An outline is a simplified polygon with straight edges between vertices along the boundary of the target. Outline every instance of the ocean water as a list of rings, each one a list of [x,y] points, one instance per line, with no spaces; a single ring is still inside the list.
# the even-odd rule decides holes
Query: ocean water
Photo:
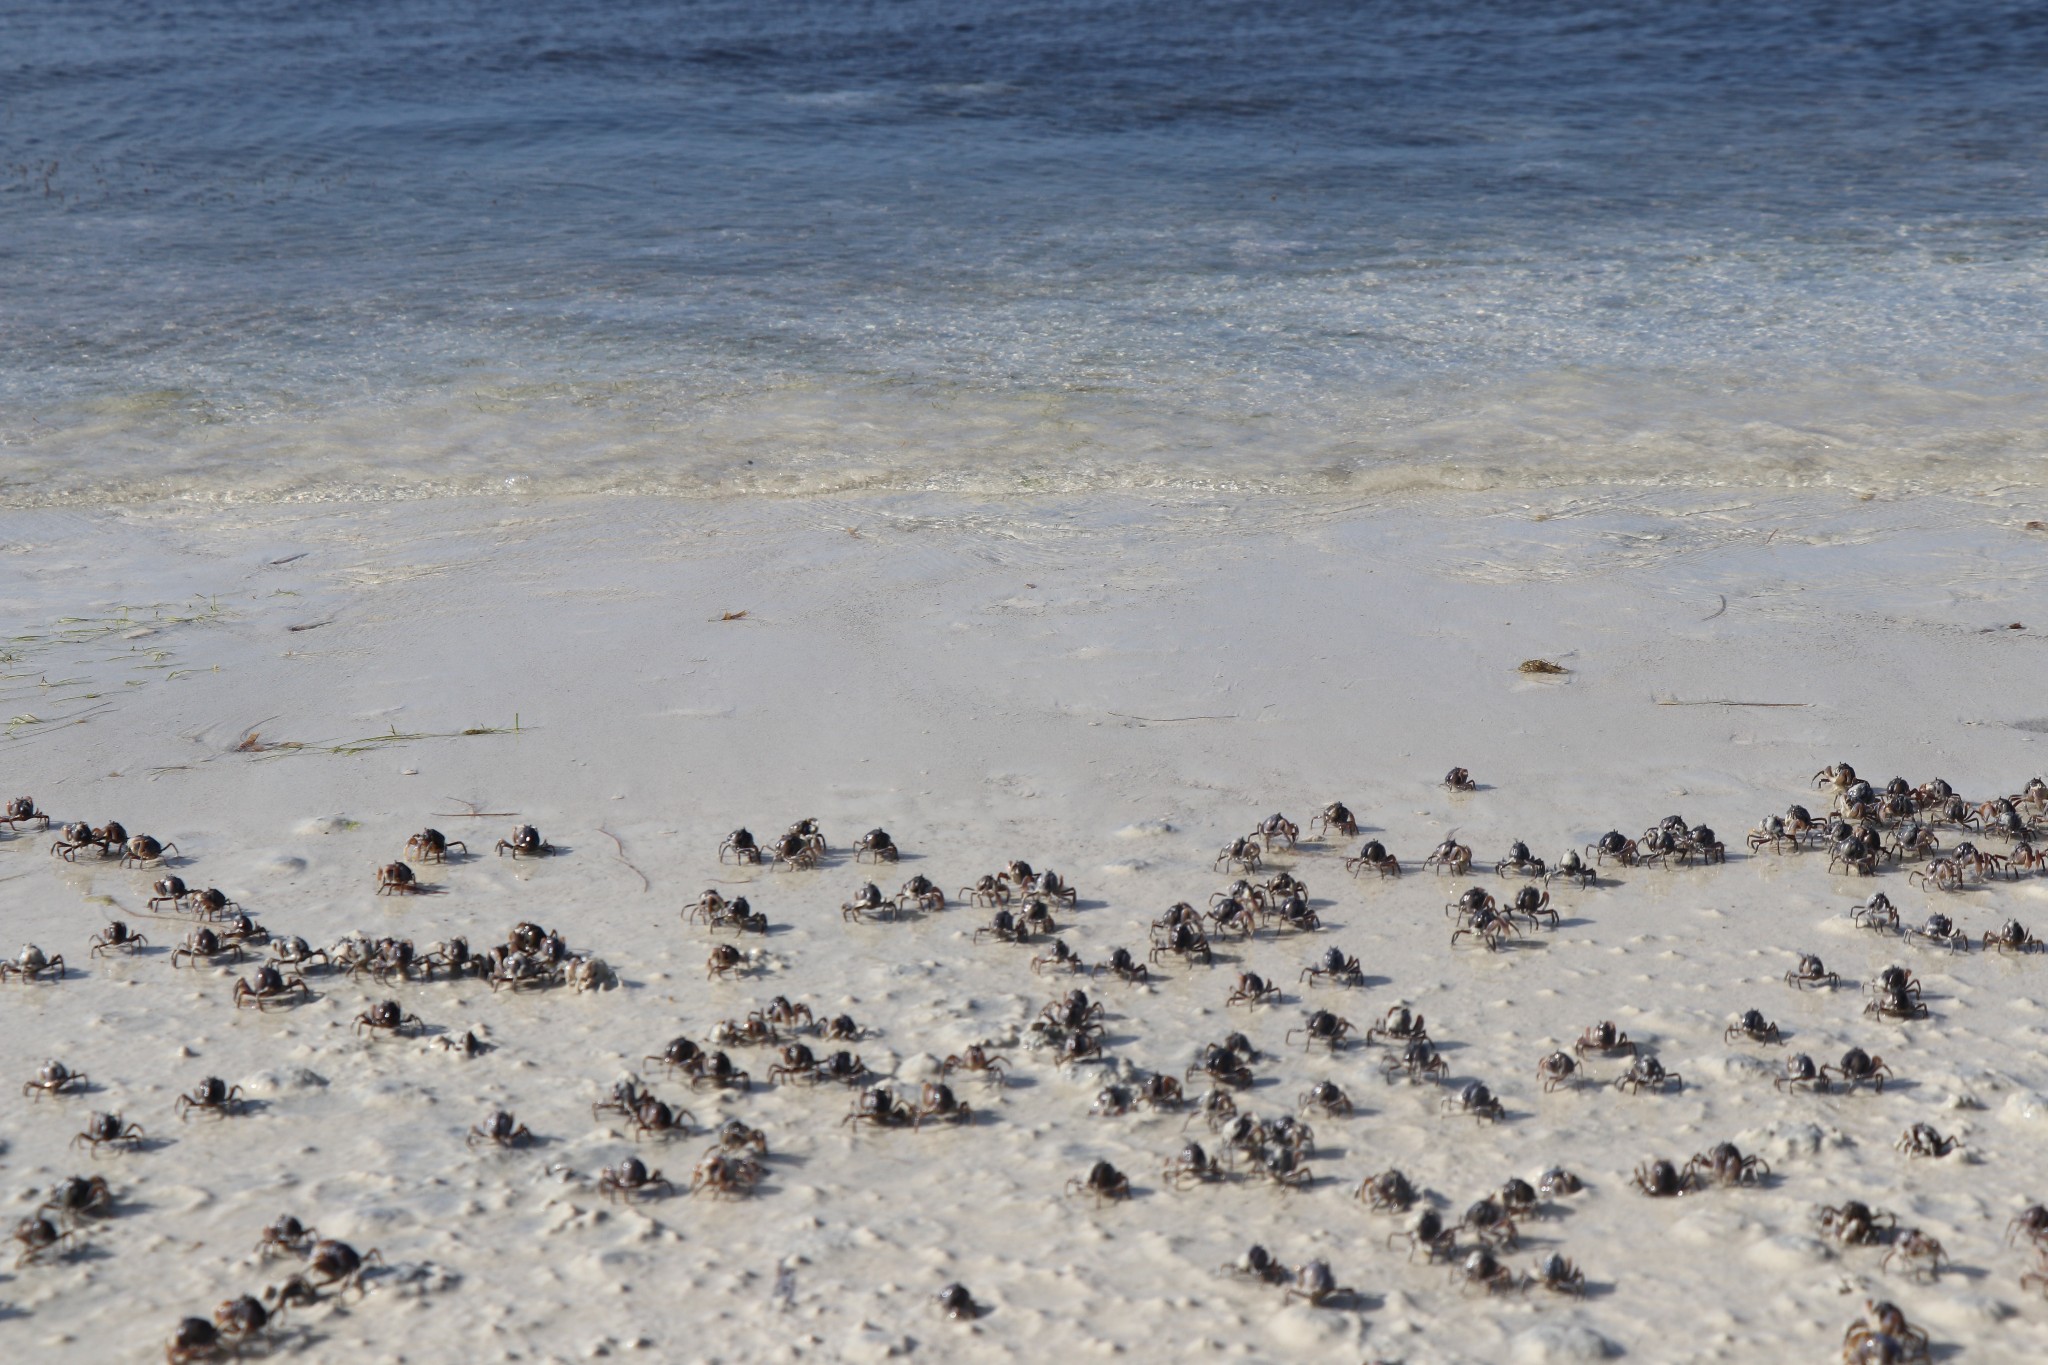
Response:
[[[971,494],[1140,489],[1355,495],[1445,488],[1818,487],[1999,496],[2041,486],[2047,422],[2048,11],[2028,3],[1353,3],[1091,0],[488,5],[441,0],[4,4],[0,12],[0,504],[372,498],[548,491],[736,495],[931,488]]]

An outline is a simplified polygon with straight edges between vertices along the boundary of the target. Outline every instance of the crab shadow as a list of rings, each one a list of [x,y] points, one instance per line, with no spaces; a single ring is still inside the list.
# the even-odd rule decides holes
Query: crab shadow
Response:
[[[187,1105],[180,1122],[202,1121],[223,1122],[233,1118],[257,1115],[272,1108],[272,1101],[250,1097],[241,1097],[218,1109],[207,1108],[196,1105]]]

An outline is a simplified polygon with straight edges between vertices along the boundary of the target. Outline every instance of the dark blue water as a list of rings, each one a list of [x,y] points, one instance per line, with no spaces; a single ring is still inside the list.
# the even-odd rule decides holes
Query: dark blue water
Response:
[[[2044,402],[2043,148],[2048,146],[2048,11],[2019,4],[559,4],[530,8],[408,1],[388,4],[0,4],[0,499],[393,495],[515,487],[716,492],[914,486],[1008,489],[1145,486],[1339,488],[1620,481],[1994,488],[2039,481]]]

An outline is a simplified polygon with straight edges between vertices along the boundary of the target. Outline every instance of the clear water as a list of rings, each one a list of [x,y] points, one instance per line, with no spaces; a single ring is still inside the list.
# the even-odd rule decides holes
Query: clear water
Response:
[[[0,3],[0,501],[416,496],[511,489],[731,494],[864,488],[1357,490],[1628,484],[1997,489],[2040,486],[2048,407],[2042,217],[2048,122],[2048,11],[2027,3],[1200,3],[854,3],[373,3]]]

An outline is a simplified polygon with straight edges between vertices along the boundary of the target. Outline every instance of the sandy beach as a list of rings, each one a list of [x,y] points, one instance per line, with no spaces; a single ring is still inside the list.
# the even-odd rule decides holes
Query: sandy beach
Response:
[[[2041,541],[2020,505],[1802,495],[1703,500],[1446,498],[1387,505],[1187,498],[982,501],[925,495],[738,503],[600,499],[7,514],[8,787],[49,814],[176,840],[171,873],[226,892],[274,935],[492,941],[531,919],[616,971],[615,989],[495,993],[479,980],[376,981],[311,970],[304,1004],[237,1011],[238,966],[172,966],[191,919],[146,907],[156,870],[57,858],[32,824],[0,842],[8,937],[66,957],[64,979],[2,987],[0,1167],[16,1218],[72,1173],[105,1175],[115,1202],[67,1254],[0,1275],[0,1342],[37,1360],[150,1360],[179,1318],[284,1280],[296,1263],[251,1251],[282,1213],[381,1257],[362,1294],[289,1313],[277,1349],[315,1360],[1274,1358],[1431,1361],[1828,1361],[1868,1297],[1895,1301],[1941,1350],[1988,1362],[2048,1355],[2048,1316],[2005,1229],[2043,1190],[2036,1165],[2048,1123],[2047,954],[1950,953],[1852,925],[1849,907],[1882,889],[1910,925],[1941,909],[1973,938],[2012,917],[2048,930],[2048,876],[1929,891],[1892,864],[1873,878],[1830,874],[1826,852],[1750,854],[1744,832],[1794,802],[1824,808],[1809,775],[1845,760],[1870,780],[1944,778],[1973,800],[2017,791],[2042,769]],[[871,876],[888,895],[914,873],[954,891],[1021,858],[1076,888],[1057,933],[1086,962],[1149,951],[1155,918],[1227,886],[1217,850],[1278,810],[1305,831],[1263,867],[1304,881],[1321,929],[1216,939],[1213,966],[1165,957],[1145,984],[1031,971],[1047,947],[976,940],[986,907],[849,924],[839,908]],[[1008,1084],[948,1076],[972,1123],[854,1130],[846,1086],[765,1083],[773,1047],[730,1047],[750,1090],[695,1091],[642,1058],[781,997],[859,1021],[864,1065],[907,1096],[978,1040],[1009,1058]],[[1312,1122],[1303,1189],[1246,1177],[1174,1190],[1161,1171],[1189,1139],[1223,1143],[1188,1113],[1091,1114],[1104,1086],[1175,1074],[1237,1030],[1261,1053],[1239,1111],[1276,1119],[1317,1081],[1336,1081],[1357,1111]],[[1475,1292],[1387,1238],[1409,1224],[1353,1197],[1362,1176],[1399,1168],[1450,1220],[1510,1179],[1567,1167],[1586,1189],[1547,1201],[1500,1260],[1518,1276],[1555,1250],[1584,1271],[1586,1295]],[[1471,884],[1513,892],[1491,866],[1518,839],[1544,859],[1676,813],[1719,832],[1726,865],[1610,869],[1593,888],[1550,882],[1558,922],[1493,952],[1452,941],[1443,904]],[[603,1198],[597,1173],[635,1153],[682,1186],[725,1118],[760,1128],[770,1155],[750,1197]],[[1822,1234],[1814,1210],[1858,1198],[1941,1241],[1951,1266],[1931,1281]],[[1617,1091],[1627,1059],[1587,1058],[1578,1084],[1545,1094],[1535,1064],[1606,1019],[1685,1080],[1681,1091]],[[1631,1184],[1635,1167],[1725,1141],[1769,1162],[1766,1182],[1652,1200]],[[1425,1013],[1446,1083],[1388,1084],[1364,1030],[1399,1002]],[[1076,984],[1104,1006],[1102,1059],[1063,1067],[1030,1044],[1030,1021]],[[815,871],[736,868],[715,852],[736,825],[767,838],[815,816],[834,851]],[[1218,1269],[1258,1243],[1289,1267],[1320,1258],[1353,1294],[1317,1308]],[[645,1142],[590,1106],[630,1073],[695,1115],[691,1135]],[[1889,1063],[1883,1093],[1777,1089],[1787,1053],[1831,1063],[1853,1044]],[[378,897],[373,877],[425,825],[467,842],[470,856],[415,866],[430,895]],[[769,932],[713,935],[681,914],[706,888],[747,896]],[[1867,1018],[1865,989],[1893,962],[1917,974],[1929,1019]],[[94,1157],[70,1142],[96,1110],[144,1125],[143,1149]],[[243,1087],[244,1112],[180,1122],[175,1101],[210,1075]],[[87,1093],[36,1101],[16,1096],[46,1057],[90,1075]],[[359,1036],[355,1017],[387,997],[429,1026],[416,1037]],[[1128,1175],[1134,1197],[1100,1206],[1065,1189],[1100,1159]],[[1319,1007],[1356,1026],[1333,1053],[1286,1040]],[[1299,973],[1333,945],[1362,964],[1358,986],[1303,984]],[[1353,879],[1343,865],[1366,837],[1384,841],[1405,875]],[[514,1150],[464,1139],[498,1107],[536,1136]],[[1359,817],[1359,839],[1308,839],[1309,817],[1340,799]],[[150,939],[136,954],[89,957],[91,936],[117,917]],[[1440,1109],[1473,1079],[1505,1105],[1491,1125]],[[1432,876],[1420,860],[1448,836],[1474,849],[1471,876]],[[557,847],[546,859],[494,857],[491,845],[528,822]],[[1894,1150],[1919,1122],[1967,1144],[1940,1160]],[[904,851],[896,865],[855,864],[852,838],[881,826]],[[1778,1024],[1782,1047],[1723,1039],[1747,1008]],[[965,1323],[938,1314],[932,1295],[957,1281],[987,1310]],[[1842,977],[1834,991],[1784,984],[1803,951]],[[1277,1003],[1225,1005],[1243,971],[1279,985]],[[744,950],[742,970],[707,980],[714,941]],[[471,1031],[490,1046],[472,1059],[437,1046]],[[1479,790],[1437,785],[1458,764]]]

